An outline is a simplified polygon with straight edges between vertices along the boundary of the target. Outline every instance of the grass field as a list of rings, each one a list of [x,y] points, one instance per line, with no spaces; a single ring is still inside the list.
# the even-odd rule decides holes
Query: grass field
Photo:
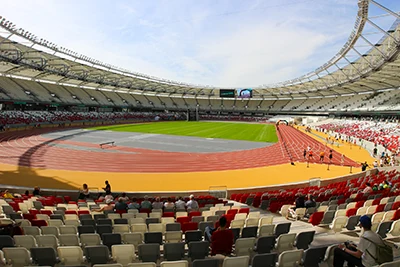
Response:
[[[109,130],[123,132],[136,132],[145,133],[162,134],[186,136],[191,136],[209,138],[217,138],[235,140],[241,140],[263,142],[277,142],[278,140],[274,125],[264,124],[229,123],[223,122],[162,122],[137,124],[95,127],[90,129],[99,130]]]

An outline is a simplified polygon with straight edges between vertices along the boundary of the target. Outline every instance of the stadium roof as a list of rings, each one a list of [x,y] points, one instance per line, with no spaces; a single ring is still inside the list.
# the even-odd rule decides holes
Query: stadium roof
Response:
[[[363,93],[390,88],[400,88],[400,60],[399,56],[400,46],[400,18],[399,14],[388,9],[373,0],[359,0],[356,21],[352,32],[342,49],[329,61],[314,71],[298,78],[272,85],[253,88],[253,98],[259,99],[270,98],[282,98],[317,97]],[[101,90],[115,90],[129,93],[154,95],[160,93],[190,97],[201,97],[218,96],[218,89],[233,89],[187,84],[159,78],[122,69],[82,55],[42,39],[16,26],[0,16],[0,27],[6,31],[0,35],[0,74],[4,76],[12,76],[55,83],[74,85],[83,88],[95,88]],[[372,20],[369,11],[371,4],[385,12],[384,16],[392,17],[393,23],[389,29],[385,29]],[[377,42],[371,42],[368,38],[366,30],[366,24],[373,28],[382,36]],[[369,50],[360,51],[360,43]]]

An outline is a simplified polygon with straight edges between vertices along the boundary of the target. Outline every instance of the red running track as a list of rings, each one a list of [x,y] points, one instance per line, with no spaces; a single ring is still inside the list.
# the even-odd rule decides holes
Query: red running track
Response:
[[[46,139],[41,134],[57,130],[53,129],[38,129],[29,131],[9,132],[0,135],[0,163],[36,168],[97,172],[187,172],[232,170],[270,166],[289,163],[290,158],[280,138],[279,142],[271,146],[261,148],[242,151],[211,153],[196,153],[170,152],[119,146],[107,148],[107,150],[114,150],[113,153],[106,152],[87,151],[61,147],[54,145],[59,144],[78,146],[85,148],[99,148],[97,144],[73,141],[62,139]],[[288,141],[297,140],[298,146],[291,146],[289,150],[292,155],[301,155],[304,148],[303,144],[309,143],[311,147],[323,145],[295,129],[288,126],[279,126],[283,139]],[[339,164],[339,154],[335,152],[333,164]],[[355,162],[348,159],[346,165],[358,166]]]

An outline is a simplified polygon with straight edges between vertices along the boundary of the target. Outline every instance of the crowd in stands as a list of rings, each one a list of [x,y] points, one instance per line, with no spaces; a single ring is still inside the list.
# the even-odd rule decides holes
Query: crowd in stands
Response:
[[[367,120],[351,120],[347,119],[345,120],[335,120],[331,122],[326,124],[322,124],[317,127],[316,126],[317,130],[327,132],[331,131],[332,132],[337,133],[337,138],[342,140],[351,141],[345,138],[350,138],[362,139],[381,145],[393,152],[398,152],[400,143],[400,125],[394,122],[381,121]]]
[[[58,111],[0,111],[0,125],[6,126],[7,125],[16,125],[20,124],[31,125],[36,125],[42,123],[76,122],[79,121],[103,121],[126,120],[178,120],[186,118],[185,114],[181,113],[153,112],[80,112]]]

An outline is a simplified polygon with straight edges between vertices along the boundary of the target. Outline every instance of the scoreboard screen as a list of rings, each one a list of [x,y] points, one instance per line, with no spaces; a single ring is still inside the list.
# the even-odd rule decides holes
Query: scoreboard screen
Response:
[[[235,96],[235,90],[225,89],[220,89],[220,97],[223,98],[234,98]]]
[[[252,89],[250,88],[245,88],[243,89],[237,89],[237,97],[240,98],[252,98]]]

